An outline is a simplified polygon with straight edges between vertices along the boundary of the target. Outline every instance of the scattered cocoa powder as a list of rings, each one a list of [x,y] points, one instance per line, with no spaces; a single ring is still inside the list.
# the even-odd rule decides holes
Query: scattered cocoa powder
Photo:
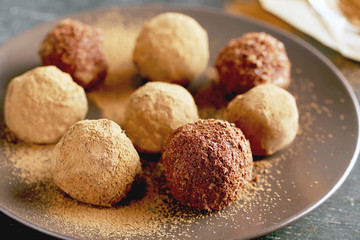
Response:
[[[102,31],[104,38],[105,55],[108,62],[108,72],[104,83],[95,90],[86,95],[102,110],[102,116],[121,124],[123,120],[123,116],[130,94],[141,84],[141,80],[138,76],[138,73],[132,61],[132,54],[136,38],[142,27],[142,22],[134,19],[131,23],[125,23],[121,14],[120,14],[115,10],[109,12],[95,22],[95,26],[99,27]]]

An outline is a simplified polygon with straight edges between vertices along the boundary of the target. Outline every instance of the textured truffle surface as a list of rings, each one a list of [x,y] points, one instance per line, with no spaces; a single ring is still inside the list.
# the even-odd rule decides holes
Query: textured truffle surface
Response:
[[[197,107],[191,94],[183,87],[176,84],[160,82],[150,82],[137,89],[130,97],[130,99],[125,111],[125,118],[123,126],[127,134],[139,151],[157,153],[155,152],[160,152],[166,139],[171,133],[175,129],[187,123],[197,121],[199,117]]]
[[[196,20],[189,16],[180,13],[169,12],[160,14],[149,20],[145,23],[142,30],[137,38],[133,54],[133,61],[142,76],[152,81],[158,81],[176,83],[183,85],[187,85],[193,80],[197,78],[206,68],[209,58],[209,46],[207,33]]]
[[[227,93],[235,95],[246,92],[253,87],[265,83],[272,83],[283,88],[287,88],[290,83],[290,75],[291,65],[286,52],[284,44],[274,37],[264,32],[250,32],[252,33],[247,33],[237,39],[233,39],[222,49],[217,58],[215,66],[219,74],[219,81],[223,86]]]
[[[290,144],[295,138],[297,134],[299,126],[299,115],[295,98],[287,91],[272,84],[264,84],[253,88],[247,92],[234,98],[229,104],[226,112],[227,120],[236,124],[243,132],[250,142],[253,154],[256,155],[270,155],[282,149]]]
[[[49,144],[58,142],[68,128],[74,123],[85,118],[88,111],[88,102],[83,88],[74,82],[70,75],[63,72],[54,66],[38,67],[12,79],[8,86],[5,99],[5,123],[18,138],[28,142],[43,144]]]
[[[219,120],[210,119],[206,120],[200,120],[195,123],[189,123],[175,130],[166,142],[162,155],[162,161],[164,165],[164,172],[166,180],[173,196],[183,204],[191,206],[201,210],[219,210],[224,208],[236,199],[251,179],[253,161],[250,146],[240,129],[225,121]]]
[[[121,128],[115,123],[106,119],[100,119],[98,120],[86,120],[80,121],[72,125],[54,149],[54,155],[52,159],[52,171],[54,182],[65,192],[75,199],[90,204],[106,206],[110,206],[118,202],[125,197],[135,179],[136,175],[140,173],[141,167],[139,156],[129,139]]]
[[[105,79],[107,72],[107,63],[105,58],[102,33],[98,29],[75,20],[70,19],[66,19],[58,23],[60,24],[50,31],[40,46],[39,53],[43,65],[55,65],[63,71],[69,73],[73,78],[73,80],[86,89],[93,87]]]

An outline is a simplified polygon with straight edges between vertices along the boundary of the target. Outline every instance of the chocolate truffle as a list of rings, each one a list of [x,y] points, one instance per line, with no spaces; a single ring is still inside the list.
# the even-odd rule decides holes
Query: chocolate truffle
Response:
[[[164,173],[167,183],[174,198],[181,202],[182,204],[191,206],[201,210],[219,210],[224,208],[236,199],[251,179],[253,162],[252,155],[249,142],[245,138],[241,130],[234,125],[222,120],[207,119],[187,124],[175,130],[168,139],[164,147],[162,154],[162,160],[164,167]]]
[[[142,76],[148,80],[175,83],[182,85],[187,85],[201,74],[206,68],[209,58],[209,46],[207,33],[196,20],[189,16],[180,13],[168,12],[156,16],[146,22],[145,23],[142,30],[137,38],[133,54],[133,61]]]
[[[270,155],[282,149],[290,144],[295,138],[297,134],[299,126],[298,120],[299,116],[296,101],[292,94],[285,90],[273,84],[263,84],[253,88],[247,92],[236,97],[228,104],[226,114],[228,121],[234,123],[242,130],[246,137],[250,142],[252,151],[254,155]]]
[[[124,198],[130,189],[136,177],[141,171],[140,157],[131,142],[119,125],[110,120],[104,119],[98,120],[86,120],[80,121],[72,125],[56,146],[54,150],[54,155],[51,162],[51,168],[54,181],[56,185],[73,198],[83,202],[95,205],[107,206],[111,206],[117,203]]]
[[[133,142],[135,146],[139,151],[144,152],[156,153],[161,151],[161,149],[166,139],[171,133],[175,129],[187,123],[197,121],[199,117],[198,115],[198,111],[192,96],[185,88],[177,84],[158,82],[150,82],[137,89],[130,97],[130,99],[125,111],[125,119],[123,125],[126,132],[129,137]]]
[[[84,119],[88,111],[88,104],[84,89],[73,81],[70,75],[63,72],[54,66],[38,67],[12,79],[8,86],[5,99],[5,123],[14,134],[20,139],[29,142],[40,144],[49,144],[58,142],[69,127],[76,122]]]
[[[73,80],[86,89],[93,87],[105,79],[107,72],[107,63],[105,58],[102,32],[98,29],[93,27],[72,19],[65,19],[57,26],[50,31],[40,46],[39,53],[43,65],[55,65],[63,71],[69,73],[73,78]]]
[[[272,83],[283,88],[287,88],[290,83],[290,71],[291,65],[289,60],[283,43],[274,37],[264,32],[250,32],[236,39],[232,39],[221,51],[218,56],[216,61],[215,66],[219,74],[219,81],[227,93],[233,96],[247,91],[253,87],[265,83]]]

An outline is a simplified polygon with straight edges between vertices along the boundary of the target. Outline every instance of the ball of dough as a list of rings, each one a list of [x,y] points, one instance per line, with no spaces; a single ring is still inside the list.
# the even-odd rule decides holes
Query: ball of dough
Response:
[[[234,98],[228,105],[226,113],[228,121],[233,122],[241,129],[250,142],[251,148],[254,155],[270,155],[282,149],[290,144],[295,138],[297,134],[299,126],[299,120],[298,111],[295,98],[287,91],[272,84],[264,84],[255,87],[245,93]]]
[[[197,121],[199,117],[197,107],[191,94],[182,86],[175,84],[159,82],[150,82],[139,88],[131,95],[130,100],[126,108],[125,113],[124,127],[129,137],[139,151],[155,153],[161,151],[164,142],[173,130],[187,123]]]
[[[39,54],[43,65],[55,65],[63,71],[69,73],[73,78],[73,80],[86,89],[89,89],[95,86],[105,79],[107,72],[107,63],[105,57],[102,32],[96,28],[72,19],[66,19],[61,21],[58,26],[51,30],[42,43],[39,50]]]
[[[85,118],[88,110],[88,102],[83,88],[74,82],[70,75],[63,72],[54,66],[46,66],[42,67],[38,67],[12,79],[8,86],[5,101],[5,120],[6,124],[19,139],[30,142],[40,144],[49,144],[58,142],[69,126],[76,122]]]
[[[158,81],[176,83],[182,85],[187,85],[193,80],[197,78],[206,68],[209,58],[209,46],[207,33],[196,20],[189,16],[180,13],[168,12],[156,16],[145,23],[142,30],[137,38],[133,54],[133,61],[142,76],[152,81]]]
[[[239,38],[231,40],[219,54],[215,64],[219,74],[219,80],[228,94],[235,95],[246,92],[253,87],[265,83],[272,83],[286,89],[290,83],[290,73],[291,65],[289,60],[283,43],[274,37],[264,32],[252,32],[245,34]]]
[[[87,120],[80,121],[72,125],[56,146],[54,150],[54,155],[52,159],[51,166],[53,178],[56,185],[73,198],[83,202],[95,205],[107,206],[111,206],[117,203],[126,196],[132,185],[136,177],[141,171],[141,165],[139,156],[132,143],[121,128],[115,122],[105,119]]]
[[[168,139],[165,145],[162,155],[162,161],[164,165],[164,174],[168,185],[173,196],[183,204],[191,206],[201,210],[219,210],[225,207],[235,200],[251,179],[253,163],[252,155],[249,142],[245,138],[241,130],[234,125],[222,120],[207,119],[187,124],[175,130]]]

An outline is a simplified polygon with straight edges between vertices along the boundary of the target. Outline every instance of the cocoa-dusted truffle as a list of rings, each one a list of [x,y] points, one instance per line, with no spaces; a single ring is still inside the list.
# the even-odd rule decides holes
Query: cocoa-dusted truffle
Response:
[[[240,129],[225,121],[219,120],[209,119],[207,120],[200,120],[194,123],[190,123],[176,129],[167,140],[162,153],[162,160],[164,167],[164,174],[168,185],[173,196],[183,204],[191,206],[201,210],[219,210],[224,208],[236,199],[251,179],[251,175],[253,163],[252,155],[249,143],[245,138]]]
[[[174,83],[183,85],[187,85],[201,74],[206,68],[209,58],[209,51],[208,34],[194,18],[180,13],[171,12],[167,12],[158,15],[152,18],[145,23],[142,30],[137,38],[133,54],[133,61],[142,76],[152,81],[158,81]]]
[[[295,138],[297,134],[299,126],[299,116],[295,98],[287,91],[272,84],[263,84],[253,88],[247,92],[236,97],[228,104],[226,113],[228,121],[236,124],[243,132],[250,142],[253,155],[270,155],[282,149],[290,144]]]
[[[55,65],[63,71],[69,73],[77,83],[86,89],[93,87],[105,79],[107,72],[107,63],[105,57],[103,43],[103,37],[101,31],[98,29],[75,20],[69,19],[65,19],[59,23],[59,25],[52,29],[48,34],[40,46],[39,53],[43,65]]]
[[[171,133],[175,129],[187,123],[197,121],[199,117],[197,107],[191,94],[183,87],[176,84],[160,82],[150,82],[137,89],[130,97],[130,99],[125,111],[125,119],[123,125],[129,138],[131,139],[138,150],[142,152],[159,153],[161,150],[166,139]]]
[[[283,88],[287,88],[290,83],[290,71],[291,65],[289,60],[283,43],[274,37],[264,32],[250,32],[236,39],[232,39],[219,54],[215,64],[219,74],[219,82],[221,83],[228,94],[235,95],[246,92],[253,87],[265,83],[272,83]]]
[[[116,204],[126,196],[138,174],[141,172],[141,165],[139,156],[132,143],[121,128],[117,124],[110,120],[104,119],[96,120],[85,120],[77,122],[71,126],[54,149],[54,155],[51,162],[51,168],[54,181],[58,187],[75,199],[87,203],[104,206],[110,206]]]
[[[88,103],[84,89],[73,81],[70,75],[60,70],[54,66],[41,66],[28,71],[12,79],[8,86],[6,94],[4,111],[6,124],[17,137],[22,140],[38,144],[50,144],[58,142],[69,127],[76,122],[82,120],[86,117],[88,110]]]

